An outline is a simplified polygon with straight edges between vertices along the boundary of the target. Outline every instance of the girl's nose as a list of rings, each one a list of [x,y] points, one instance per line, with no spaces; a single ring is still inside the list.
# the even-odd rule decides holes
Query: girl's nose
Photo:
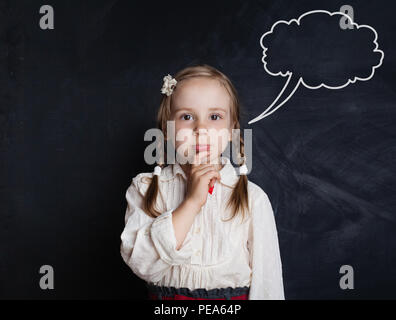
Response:
[[[196,141],[194,142],[197,144],[210,144],[210,139],[209,134],[208,134],[206,129],[201,127],[201,128],[198,129],[194,135]]]
[[[206,135],[207,133],[207,127],[205,123],[199,122],[194,129],[194,135]]]

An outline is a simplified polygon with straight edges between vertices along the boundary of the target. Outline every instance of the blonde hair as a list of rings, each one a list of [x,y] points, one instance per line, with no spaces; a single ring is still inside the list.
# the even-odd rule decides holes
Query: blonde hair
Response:
[[[179,71],[174,77],[178,83],[183,80],[194,77],[207,77],[218,80],[226,89],[231,99],[231,120],[234,125],[234,129],[240,129],[240,125],[239,121],[240,115],[240,104],[237,92],[233,85],[227,76],[215,68],[205,64],[197,64],[199,65],[189,66]],[[246,215],[246,211],[249,212],[248,207],[248,180],[246,175],[240,175],[239,179],[234,187],[226,207],[231,207],[232,213],[230,220],[234,218],[240,211],[243,219]],[[154,174],[143,200],[143,210],[150,216],[154,218],[162,214],[155,207],[155,205],[159,190],[158,183],[158,176]],[[171,116],[171,101],[172,95],[168,96],[163,93],[157,117],[157,127],[166,133],[167,123]],[[240,154],[237,155],[239,165],[245,164],[244,145],[243,138],[240,131],[239,137],[240,139]],[[166,164],[166,151],[164,151],[164,160]],[[160,163],[162,169],[165,165],[164,163]],[[177,90],[177,86],[173,90]]]

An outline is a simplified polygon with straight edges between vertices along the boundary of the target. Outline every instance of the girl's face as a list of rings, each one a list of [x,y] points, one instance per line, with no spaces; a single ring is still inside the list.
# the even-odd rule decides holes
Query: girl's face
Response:
[[[218,80],[202,77],[187,79],[179,82],[172,96],[171,119],[175,121],[175,147],[178,154],[186,157],[188,162],[191,163],[194,155],[205,150],[209,151],[209,156],[208,160],[212,163],[217,163],[220,155],[226,149],[228,142],[232,139],[231,131],[233,127],[230,108],[231,102],[229,94],[222,84]]]

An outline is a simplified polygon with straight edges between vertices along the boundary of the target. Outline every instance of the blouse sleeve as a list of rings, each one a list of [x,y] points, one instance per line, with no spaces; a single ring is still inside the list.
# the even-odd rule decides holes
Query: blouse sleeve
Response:
[[[172,213],[175,208],[164,212],[159,216],[154,218],[147,215],[142,209],[142,202],[143,198],[133,182],[126,192],[127,207],[125,217],[125,227],[121,235],[121,255],[124,261],[138,277],[148,282],[156,282],[160,280],[172,265],[177,265],[187,263],[190,259],[192,254],[191,241],[185,241],[179,250],[176,250],[176,240],[172,220]]]
[[[266,193],[261,190],[262,194],[253,201],[252,219],[249,228],[248,245],[250,257],[250,266],[252,270],[251,286],[250,287],[249,300],[285,300],[284,293],[282,270],[282,265],[279,247],[277,231],[272,207],[269,199]]]

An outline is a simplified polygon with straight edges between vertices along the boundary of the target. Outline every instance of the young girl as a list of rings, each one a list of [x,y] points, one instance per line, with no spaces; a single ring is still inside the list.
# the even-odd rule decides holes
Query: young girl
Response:
[[[176,137],[181,131],[192,132],[182,141],[175,141],[176,152],[183,155],[193,154],[193,160],[184,164],[177,162],[166,166],[162,162],[153,172],[141,173],[134,177],[126,193],[127,207],[125,218],[125,227],[121,235],[121,254],[124,261],[138,277],[146,281],[150,299],[236,299],[247,300],[284,299],[282,268],[277,232],[272,207],[266,193],[257,185],[247,180],[243,140],[240,134],[240,169],[237,173],[229,158],[222,155],[232,137],[232,129],[239,129],[240,106],[236,90],[228,78],[218,70],[207,65],[186,67],[173,77],[164,77],[163,94],[158,115],[158,126],[164,133],[166,141],[171,140],[166,135],[167,121],[174,121]]]

